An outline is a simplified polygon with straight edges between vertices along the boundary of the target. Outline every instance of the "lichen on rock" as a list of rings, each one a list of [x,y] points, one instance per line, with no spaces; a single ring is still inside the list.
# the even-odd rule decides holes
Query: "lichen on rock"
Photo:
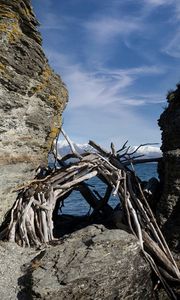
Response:
[[[47,162],[48,151],[61,126],[61,116],[68,100],[68,93],[66,88],[59,75],[55,74],[49,65],[42,48],[42,41],[41,36],[37,28],[38,22],[33,12],[30,0],[21,0],[17,1],[13,0],[0,0],[0,41],[1,45],[0,52],[0,152],[0,222],[5,211],[12,205],[15,195],[11,193],[12,189],[24,181],[29,177],[32,177],[33,171],[39,164]]]

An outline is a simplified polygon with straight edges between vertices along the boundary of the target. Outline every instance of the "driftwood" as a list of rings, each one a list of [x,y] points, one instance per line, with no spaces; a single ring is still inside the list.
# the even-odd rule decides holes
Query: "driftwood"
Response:
[[[126,142],[120,150],[116,151],[114,145],[111,143],[111,151],[107,151],[91,140],[88,144],[92,147],[93,151],[82,154],[77,153],[74,146],[67,135],[62,131],[63,135],[69,144],[72,153],[60,159],[56,156],[56,160],[60,166],[47,171],[41,178],[36,178],[28,184],[18,188],[18,193],[17,198],[12,208],[8,211],[0,228],[0,239],[17,242],[20,246],[37,246],[43,243],[47,243],[54,240],[53,229],[53,218],[54,212],[66,199],[73,190],[78,190],[92,208],[93,212],[99,212],[107,216],[112,210],[108,203],[111,194],[118,196],[123,211],[124,219],[124,224],[139,240],[140,246],[146,258],[171,299],[177,299],[172,287],[170,286],[169,282],[180,283],[180,272],[157,223],[141,186],[141,182],[132,169],[127,166],[142,160],[137,155],[135,149],[132,153]],[[94,193],[84,181],[96,176],[108,186],[104,197],[100,196],[96,190]],[[66,161],[70,158],[76,158],[76,162],[68,164]]]

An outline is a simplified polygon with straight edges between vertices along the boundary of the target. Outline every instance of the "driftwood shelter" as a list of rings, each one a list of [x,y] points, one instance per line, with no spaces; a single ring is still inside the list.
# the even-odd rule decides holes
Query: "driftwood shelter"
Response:
[[[108,202],[112,194],[117,196],[121,205],[120,223],[138,238],[144,256],[150,264],[157,277],[161,282],[171,299],[177,299],[175,294],[171,285],[180,284],[180,273],[151,209],[144,191],[140,180],[136,175],[131,165],[148,161],[137,156],[137,149],[131,151],[126,142],[117,152],[111,143],[111,151],[107,151],[91,140],[89,143],[93,150],[81,154],[76,151],[70,140],[63,130],[60,130],[69,144],[71,149],[72,153],[60,158],[56,152],[55,157],[54,169],[41,169],[39,174],[28,184],[17,189],[18,194],[17,198],[12,207],[7,213],[0,228],[0,239],[15,242],[22,246],[38,246],[43,243],[47,243],[54,240],[54,225],[53,220],[59,208],[73,190],[78,190],[93,210],[90,216],[91,220],[96,213],[106,216],[113,211]],[[106,184],[106,191],[103,197],[96,191],[92,191],[85,181],[96,176]],[[68,163],[70,158],[75,158],[76,161]]]

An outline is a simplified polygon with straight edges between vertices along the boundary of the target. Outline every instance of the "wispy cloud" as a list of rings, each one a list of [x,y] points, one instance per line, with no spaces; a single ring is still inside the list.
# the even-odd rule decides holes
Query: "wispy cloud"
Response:
[[[170,56],[174,57],[175,58],[180,58],[180,32],[177,32],[174,37],[173,37],[171,41],[169,41],[167,46],[166,46],[161,50]]]
[[[148,17],[146,16],[153,16],[155,10],[158,11],[161,9],[168,8],[169,10],[169,14],[165,17],[167,18],[163,21],[164,27],[164,34],[160,40],[162,40],[162,42],[161,47],[156,51],[160,52],[165,53],[170,56],[175,58],[179,58],[180,56],[180,24],[180,0],[143,0],[144,6],[144,11],[145,17],[144,22],[147,22],[146,18]],[[154,26],[150,26],[153,28],[154,33],[156,33],[156,30]],[[165,35],[166,39],[163,39]],[[171,31],[170,33],[170,29],[171,27]]]
[[[172,15],[169,17],[168,22],[169,25],[173,25],[171,33],[168,40],[166,40],[166,44],[163,46],[161,50],[165,53],[172,57],[177,58],[179,58],[180,56],[180,1],[178,0],[158,0],[164,5],[171,5],[172,9]],[[155,1],[156,3],[156,0],[147,0],[150,1]]]
[[[87,70],[79,64],[72,63],[70,57],[55,52],[51,50],[48,50],[47,53],[52,65],[54,65],[59,72],[59,73],[63,75],[63,78],[69,87],[70,95],[70,107],[104,107],[110,104],[117,102],[121,103],[123,105],[135,106],[144,104],[150,100],[150,98],[137,95],[133,97],[128,95],[129,89],[134,83],[142,77],[160,74],[164,72],[164,69],[156,66],[143,66],[135,68],[117,69],[108,69],[102,68],[98,70],[90,71]]]
[[[143,30],[142,29],[142,27],[138,19],[132,18],[117,18],[109,17],[105,16],[107,17],[101,17],[96,19],[92,19],[92,20],[85,23],[84,26],[89,33],[91,38],[93,38],[99,43],[108,43],[110,39],[112,39],[118,36],[122,36],[125,37],[133,33],[134,32]]]
[[[124,89],[132,84],[133,78],[127,74],[122,72],[118,74],[117,72],[114,74],[109,72],[109,74],[104,72],[103,73],[95,72],[89,72],[85,69],[79,64],[75,64],[71,63],[69,59],[63,55],[48,51],[48,55],[51,61],[51,65],[55,63],[57,69],[62,75],[69,88],[70,96],[70,101],[69,105],[73,108],[74,107],[93,107],[104,106],[108,104],[118,100],[118,91]]]
[[[144,0],[144,4],[148,7],[151,8],[155,9],[153,8],[158,8],[160,6],[165,6],[163,7],[171,6],[173,9],[173,15],[172,17],[173,21],[177,19],[178,21],[180,18],[180,1],[178,0]]]
[[[87,142],[87,138],[95,138],[106,146],[113,140],[119,146],[129,137],[131,144],[150,141],[155,142],[159,140],[158,132],[156,126],[156,122],[153,127],[145,116],[133,111],[138,106],[143,106],[149,104],[153,105],[165,101],[160,94],[135,93],[132,89],[136,81],[142,78],[158,74],[165,71],[157,66],[143,66],[135,68],[117,69],[108,69],[102,68],[95,71],[88,71],[85,66],[77,63],[73,63],[71,58],[49,49],[46,51],[51,63],[62,76],[64,81],[67,83],[70,95],[70,100],[65,115],[65,127],[75,141],[80,142]],[[132,136],[133,128],[144,128],[138,132],[138,137]]]
[[[177,1],[171,0],[144,0],[145,3],[151,5],[155,6],[168,5],[173,3]]]

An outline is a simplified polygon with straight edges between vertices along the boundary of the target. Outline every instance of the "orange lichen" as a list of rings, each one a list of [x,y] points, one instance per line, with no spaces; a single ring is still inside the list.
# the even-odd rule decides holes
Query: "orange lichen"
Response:
[[[40,77],[41,82],[37,85],[31,88],[31,92],[34,94],[42,94],[44,90],[47,94],[50,90],[51,92],[47,99],[50,104],[54,109],[54,115],[52,116],[51,123],[51,128],[49,133],[47,137],[47,141],[46,146],[49,152],[52,149],[53,143],[56,138],[58,135],[61,127],[62,121],[62,116],[61,116],[63,108],[63,99],[67,98],[68,93],[66,89],[63,85],[60,89],[53,91],[53,79],[54,75],[52,70],[51,69],[47,63]]]
[[[48,136],[47,141],[47,145],[49,150],[52,149],[54,142],[54,140],[58,137],[62,123],[62,115],[61,115],[63,108],[63,98],[66,99],[68,98],[68,94],[67,89],[63,86],[62,86],[60,95],[55,95],[53,94],[49,95],[49,96],[48,100],[52,102],[56,110],[56,114],[54,115],[52,119],[51,130]]]
[[[68,96],[68,92],[66,88],[63,88],[61,91],[61,93],[63,98],[67,98]]]
[[[60,109],[61,109],[61,97],[59,95],[55,95],[51,94],[52,95],[49,95],[48,99],[53,105],[57,110]]]
[[[29,9],[24,5],[24,8],[21,10],[23,15],[24,15],[29,19],[30,19],[32,15],[32,11]]]
[[[19,36],[21,32],[21,31],[19,27],[19,18],[18,14],[12,11],[4,5],[1,4],[0,7],[0,17],[1,15],[0,24],[0,32],[4,33],[7,37],[9,42],[15,41]]]
[[[49,80],[52,75],[52,70],[48,67],[50,66],[46,66],[41,75],[41,83],[34,87],[33,90],[36,93],[38,93],[44,90],[47,86],[49,82]]]
[[[18,15],[15,13],[11,11],[5,11],[3,8],[2,11],[0,7],[0,14],[1,18],[15,19],[19,19]]]
[[[7,24],[8,23],[2,22],[0,24],[0,32],[5,33],[9,42],[9,43],[13,43],[14,42],[21,36],[22,32],[19,26],[19,23],[17,19],[15,19],[13,20]],[[3,20],[5,20],[4,18]]]
[[[1,23],[0,24],[0,32],[6,33],[8,30],[9,26],[7,24]]]
[[[56,114],[58,115],[53,116],[52,121],[51,128],[49,133],[47,137],[47,143],[46,143],[48,151],[52,150],[54,142],[54,140],[58,137],[62,123],[62,118],[61,114]]]
[[[19,39],[22,34],[22,32],[19,26],[19,23],[15,21],[15,22],[12,23],[11,30],[9,31],[8,38],[10,43],[14,43],[15,42]]]
[[[4,73],[4,72],[6,68],[6,66],[4,65],[0,62],[0,73]]]

